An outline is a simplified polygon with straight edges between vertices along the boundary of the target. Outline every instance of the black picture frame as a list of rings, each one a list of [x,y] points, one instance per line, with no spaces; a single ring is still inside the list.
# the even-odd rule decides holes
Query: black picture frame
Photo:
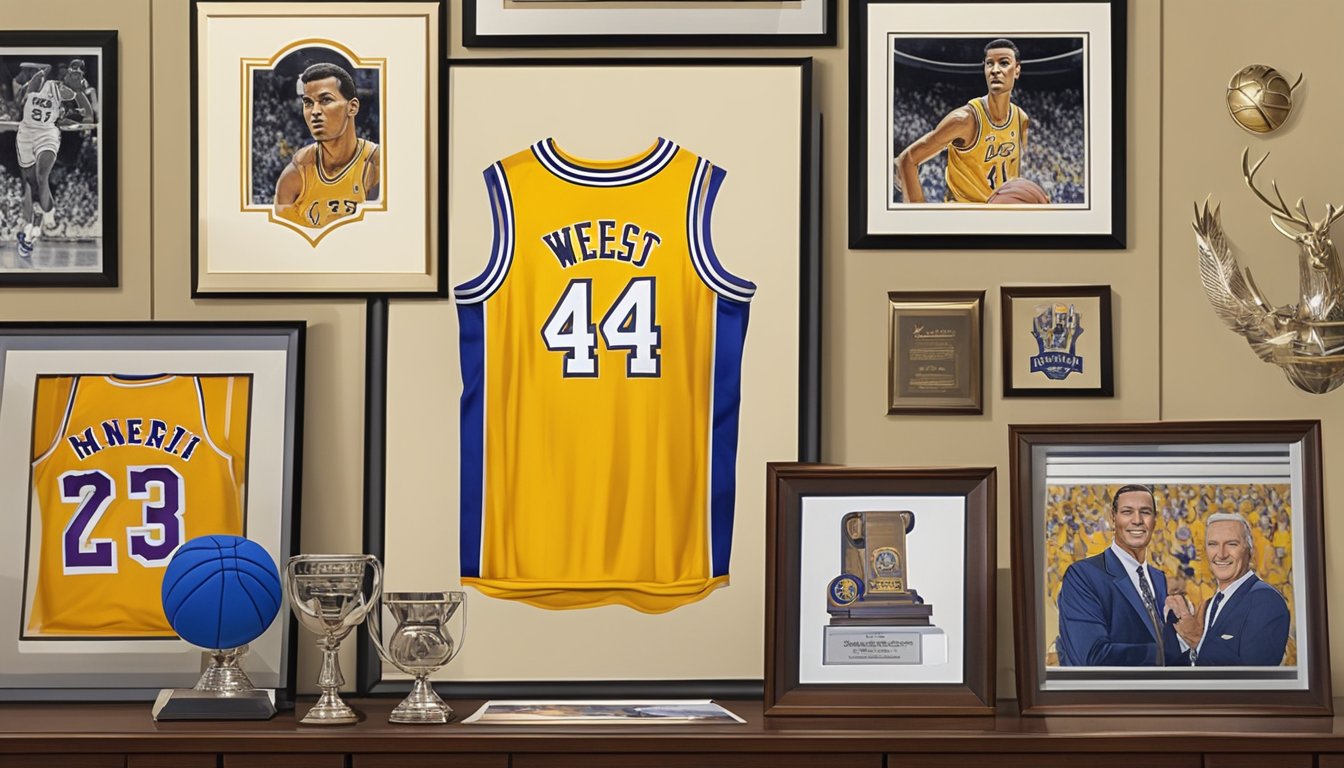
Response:
[[[992,716],[995,710],[995,589],[996,472],[994,468],[878,468],[774,462],[767,465],[767,574],[764,714],[768,717]],[[851,667],[826,658],[822,640],[828,577],[844,578],[843,568],[827,570],[821,565],[841,544],[841,515],[849,510],[910,510],[905,564],[900,566],[906,588],[929,597],[929,629],[940,636],[956,635],[950,646],[962,648],[961,659],[950,654],[937,665],[953,665],[960,670],[946,679],[920,678],[932,653],[916,664],[851,660]],[[856,628],[885,633],[879,643],[901,642],[912,626],[883,626],[879,619],[860,619]],[[962,568],[955,579],[915,568],[914,562],[930,563]],[[887,547],[868,542],[861,548],[870,556]],[[833,620],[824,631],[847,629]],[[959,580],[960,592],[947,586]],[[844,674],[859,668],[864,674]]]
[[[413,0],[409,5],[380,0],[364,3],[356,14],[366,23],[351,28],[349,8],[338,2],[285,3],[279,0],[241,0],[241,6],[214,0],[190,0],[191,270],[192,298],[331,298],[372,297],[440,298],[447,295],[446,182],[441,154],[448,104],[440,96],[447,46],[447,0]],[[369,155],[359,150],[331,184],[338,184],[355,166],[379,169],[354,200],[313,200],[305,215],[277,212],[272,182],[310,142],[312,129],[297,108],[291,114],[283,101],[307,64],[336,63],[354,75],[356,96],[363,100],[354,124],[361,141],[375,145]],[[226,90],[251,107],[235,122],[218,93]],[[260,123],[277,134],[277,139],[256,139],[251,126]],[[397,89],[421,98],[391,98],[393,75],[404,80]],[[320,213],[324,204],[337,211],[345,203],[345,214],[330,216]],[[228,156],[228,148],[247,146],[247,156]],[[316,253],[321,255],[325,269],[314,268]],[[387,262],[387,254],[402,254],[398,263]]]
[[[838,0],[801,0],[780,4],[741,5],[730,2],[701,3],[692,8],[638,8],[613,4],[576,8],[506,8],[505,0],[463,0],[462,23],[462,45],[467,48],[620,47],[669,46],[700,47],[832,46],[836,44]],[[555,24],[557,14],[571,14],[590,26]]]
[[[1332,708],[1323,521],[1323,477],[1320,421],[1127,422],[1092,424],[1018,424],[1009,426],[1013,624],[1018,701],[1023,715],[1331,715]],[[1210,664],[1142,664],[1132,649],[1143,650],[1133,633],[1126,591],[1137,592],[1120,574],[1109,590],[1075,588],[1071,605],[1096,605],[1099,609],[1067,609],[1078,617],[1078,640],[1065,641],[1059,629],[1066,609],[1051,609],[1051,597],[1058,606],[1072,569],[1081,568],[1075,584],[1097,584],[1103,569],[1082,567],[1084,557],[1113,574],[1111,501],[1136,484],[1152,496],[1155,516],[1145,547],[1145,560],[1166,622],[1165,595],[1182,594],[1190,606],[1207,606],[1219,582],[1208,567],[1204,541],[1210,513],[1240,514],[1251,542],[1250,568],[1262,585],[1267,585],[1287,601],[1283,655],[1278,664],[1237,664],[1227,652]],[[1272,620],[1251,621],[1246,624],[1207,625],[1205,635],[1229,643],[1227,651],[1242,653],[1236,639],[1271,632]],[[1287,547],[1257,559],[1256,550]],[[1104,627],[1100,638],[1088,644],[1096,627]],[[1081,660],[1060,651],[1071,647]]]
[[[1120,249],[1126,244],[1126,38],[1127,0],[1046,0],[1045,4],[994,3],[991,11],[998,26],[987,31],[968,0],[855,0],[850,7],[849,111],[849,245],[856,249]],[[897,199],[896,160],[904,147],[961,107],[973,113],[965,98],[985,93],[985,83],[975,85],[981,46],[998,37],[1014,37],[1023,50],[1023,79],[1030,75],[1033,62],[1059,61],[1061,52],[1069,67],[1044,75],[1053,90],[1038,87],[1028,125],[1025,175],[1067,201],[1046,206],[1022,204],[985,206],[974,202],[911,204]],[[1041,148],[1044,131],[1052,124],[1069,133],[1058,147]],[[1036,156],[1052,157],[1053,168],[1031,174],[1032,146]],[[921,182],[926,194],[946,184],[935,174]],[[1067,110],[1083,110],[1086,120],[1053,120]],[[929,173],[943,160],[943,149],[920,166]],[[1095,126],[1084,142],[1070,134]],[[961,85],[944,85],[955,77]]]
[[[0,323],[0,376],[7,384],[0,392],[0,420],[7,428],[0,444],[0,464],[10,517],[7,528],[20,534],[9,538],[8,568],[36,573],[28,563],[41,530],[31,518],[55,513],[57,522],[65,510],[44,511],[27,503],[36,476],[30,475],[38,418],[35,412],[41,381],[54,378],[76,381],[116,375],[170,381],[175,378],[247,379],[246,389],[197,386],[202,408],[209,403],[234,403],[234,414],[246,406],[246,448],[229,460],[232,469],[245,454],[244,535],[262,545],[282,569],[287,558],[297,553],[301,479],[306,324],[302,322],[94,322]],[[201,650],[177,638],[95,638],[65,631],[59,638],[29,627],[30,635],[3,652],[8,657],[0,669],[0,700],[153,700],[163,688],[191,688],[200,676]],[[258,688],[273,690],[280,707],[292,704],[295,696],[297,625],[289,609],[283,605],[268,629],[253,644],[242,665]],[[36,585],[21,574],[5,581],[19,586],[18,594],[0,594],[10,620],[23,627]],[[106,513],[124,518],[128,513],[109,506]],[[42,649],[24,651],[24,643],[44,643]],[[106,654],[95,646],[107,642]]]
[[[0,287],[116,287],[119,279],[118,109],[120,98],[118,35],[116,30],[18,30],[0,32],[0,65],[8,71],[7,82],[20,75],[19,63],[28,61],[57,67],[68,66],[69,59],[78,58],[85,60],[84,96],[94,95],[96,117],[93,129],[79,126],[86,121],[77,102],[58,119],[60,139],[48,183],[59,185],[52,189],[53,203],[52,225],[43,224],[27,260],[21,257],[17,230],[3,232],[4,245],[0,252]],[[22,122],[10,117],[16,130],[0,133],[0,160],[19,182],[0,194],[26,196],[17,143]],[[85,195],[58,195],[62,186],[83,183]],[[61,210],[62,205],[91,204],[93,211],[84,210],[78,219],[73,210]],[[81,114],[80,122],[68,117],[72,112]],[[92,170],[95,179],[80,178]],[[96,226],[80,219],[94,217]],[[67,136],[79,138],[78,142],[66,140]],[[92,258],[93,264],[79,263]]]
[[[1003,397],[1114,397],[1112,290],[1108,284],[1087,286],[1002,286],[1000,292],[1002,343]],[[1056,307],[1064,312],[1058,319],[1071,327],[1062,335],[1061,343],[1053,345],[1042,335],[1039,323],[1049,318],[1034,318],[1034,310],[1043,308],[1047,312],[1054,312]]]
[[[721,83],[739,77],[762,81],[775,93],[789,93],[789,100],[762,112],[774,120],[796,121],[775,140],[788,146],[782,154],[749,152],[736,158],[699,145],[709,139],[680,137],[692,151],[704,152],[729,169],[728,183],[752,188],[743,176],[763,160],[779,168],[784,157],[787,176],[796,180],[796,192],[789,190],[789,226],[774,223],[787,247],[769,251],[768,261],[755,265],[751,277],[774,269],[791,288],[788,293],[773,292],[775,304],[767,309],[758,288],[747,345],[772,333],[797,361],[797,367],[761,365],[762,375],[744,383],[743,403],[751,399],[751,392],[779,388],[782,379],[789,378],[799,394],[787,421],[774,414],[773,421],[791,425],[784,431],[792,441],[778,449],[807,462],[820,459],[821,356],[819,190],[820,119],[814,110],[812,90],[813,64],[810,58],[764,59],[455,59],[449,62],[448,94],[462,123],[450,126],[448,155],[461,170],[450,187],[481,198],[479,169],[537,139],[536,126],[523,126],[528,138],[519,146],[516,138],[500,139],[497,130],[473,120],[471,105],[490,98],[505,84],[550,83],[559,77],[586,89],[608,78],[670,78],[685,85],[676,92],[704,98],[695,86],[718,87],[729,100],[740,92]],[[404,549],[405,531],[419,513],[388,508],[385,489],[398,485],[397,472],[416,472],[388,455],[399,431],[413,426],[388,420],[388,371],[398,371],[398,359],[388,360],[389,317],[385,309],[371,306],[367,335],[372,365],[367,385],[366,431],[376,442],[366,454],[366,489],[373,489],[365,501],[365,550],[393,562],[407,555],[388,549],[398,524]],[[531,697],[558,696],[760,696],[760,672],[743,678],[611,679],[562,678],[522,682],[501,669],[498,680],[437,680],[434,687],[446,696]],[[364,693],[405,693],[410,683],[387,673],[368,637],[360,636],[357,689]],[[758,222],[763,211],[734,203],[738,213],[729,217],[720,203],[715,217],[716,247],[723,248],[723,228]],[[759,489],[759,464],[749,463],[738,453],[737,489]],[[441,485],[453,486],[457,467],[440,467]],[[468,589],[468,610],[488,597]],[[464,232],[489,218],[473,218],[453,231]],[[695,127],[684,123],[671,127],[692,134]],[[553,612],[522,606],[541,615]],[[524,101],[520,109],[539,110]],[[649,126],[639,126],[640,141]],[[727,254],[725,263],[741,263]],[[677,610],[666,615],[676,621]],[[750,535],[764,537],[764,529]]]

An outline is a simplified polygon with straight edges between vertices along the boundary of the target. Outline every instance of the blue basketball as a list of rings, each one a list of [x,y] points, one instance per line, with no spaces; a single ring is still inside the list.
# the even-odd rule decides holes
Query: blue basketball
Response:
[[[281,603],[281,585],[276,563],[261,545],[242,537],[227,535],[208,535],[189,540],[175,552],[165,571],[161,592],[164,611],[170,625],[186,641],[206,649],[225,649],[240,646],[256,639],[268,628],[277,614]]]

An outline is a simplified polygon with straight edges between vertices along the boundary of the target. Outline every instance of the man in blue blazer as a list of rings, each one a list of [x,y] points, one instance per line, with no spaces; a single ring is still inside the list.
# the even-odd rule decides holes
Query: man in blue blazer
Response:
[[[1191,649],[1192,663],[1198,666],[1279,666],[1286,650],[1290,619],[1286,601],[1276,589],[1258,578],[1251,568],[1254,553],[1250,525],[1243,516],[1233,513],[1217,513],[1207,517],[1205,550],[1210,569],[1217,581],[1219,591],[1195,613],[1183,597],[1172,596],[1166,605],[1178,619],[1175,627],[1185,645]]]
[[[1059,635],[1056,648],[1061,666],[1155,666],[1188,664],[1188,654],[1183,651],[1173,626],[1164,620],[1163,608],[1167,598],[1165,574],[1146,563],[1146,551],[1156,524],[1155,498],[1150,488],[1143,485],[1124,485],[1116,491],[1111,503],[1112,544],[1100,554],[1072,563],[1065,573],[1058,599]]]

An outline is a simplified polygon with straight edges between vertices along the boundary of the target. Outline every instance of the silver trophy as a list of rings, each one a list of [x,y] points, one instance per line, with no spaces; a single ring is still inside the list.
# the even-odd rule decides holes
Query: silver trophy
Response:
[[[440,591],[436,592],[391,592],[383,594],[380,607],[369,614],[369,631],[378,654],[388,663],[414,678],[411,692],[390,714],[389,723],[445,723],[453,718],[453,710],[437,694],[428,680],[429,676],[454,658],[461,649],[461,643],[455,643],[448,631],[448,624],[461,608],[462,621],[459,637],[465,634],[465,593],[461,591]],[[384,638],[381,623],[382,606],[389,611],[396,622],[390,641]]]
[[[345,681],[339,667],[337,652],[343,639],[362,622],[381,594],[382,568],[377,557],[361,554],[320,554],[292,556],[286,565],[284,585],[299,624],[319,635],[318,645],[323,650],[323,660],[317,683],[321,693],[317,702],[299,722],[306,724],[346,724],[358,722],[358,715],[340,697],[338,691]],[[372,577],[369,593],[365,594],[366,575]]]

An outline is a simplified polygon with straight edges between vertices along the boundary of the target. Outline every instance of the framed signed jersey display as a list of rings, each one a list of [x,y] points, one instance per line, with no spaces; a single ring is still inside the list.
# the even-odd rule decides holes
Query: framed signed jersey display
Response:
[[[246,537],[281,563],[295,552],[292,525],[298,486],[305,325],[297,322],[107,322],[103,323],[0,323],[0,526],[10,534],[0,538],[0,580],[14,588],[0,591],[0,699],[154,699],[162,688],[191,688],[201,676],[201,649],[180,638],[164,614],[162,588],[168,567],[183,544],[211,534]],[[255,687],[275,691],[278,701],[293,695],[294,676],[288,657],[292,622],[277,621],[249,643],[244,668]]]
[[[571,681],[744,680],[760,677],[764,596],[764,462],[815,459],[819,443],[819,262],[814,245],[814,124],[808,59],[453,59],[447,68],[449,209],[451,302],[388,303],[384,507],[367,509],[365,546],[387,564],[387,584],[464,583],[472,625],[467,649],[435,685],[454,695],[506,680],[528,686],[526,695],[569,695]],[[358,687],[371,693],[392,692],[398,674],[368,647]],[[574,109],[574,93],[626,99],[618,119],[603,109]]]
[[[462,418],[461,551],[463,582],[493,597],[516,599],[546,608],[580,608],[618,603],[655,614],[698,600],[727,582],[734,500],[742,349],[754,284],[729,273],[719,261],[710,239],[710,216],[725,172],[672,141],[661,137],[637,156],[605,162],[576,158],[547,138],[494,164],[484,173],[495,225],[494,248],[484,273],[457,287],[463,378]]]
[[[249,375],[174,375],[142,377],[108,375],[38,376],[32,437],[33,455],[29,521],[29,558],[36,557],[36,582],[24,629],[26,636],[176,636],[163,613],[160,596],[163,573],[174,551],[187,540],[209,534],[242,535],[251,379]]]

